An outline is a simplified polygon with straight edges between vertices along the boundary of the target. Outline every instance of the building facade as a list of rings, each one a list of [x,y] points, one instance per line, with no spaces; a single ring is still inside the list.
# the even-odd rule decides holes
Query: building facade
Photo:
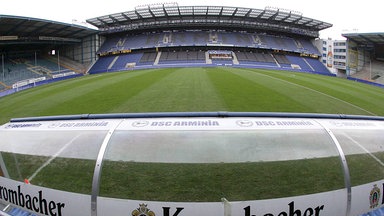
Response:
[[[345,76],[347,67],[346,68],[347,54],[347,45],[346,40],[333,40],[329,38],[327,39],[322,40],[322,56],[321,60],[324,65],[333,73],[338,75],[339,76]]]

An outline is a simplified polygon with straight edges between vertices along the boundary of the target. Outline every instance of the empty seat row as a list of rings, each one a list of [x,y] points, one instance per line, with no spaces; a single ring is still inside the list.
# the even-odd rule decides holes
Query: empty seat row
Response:
[[[264,34],[236,32],[195,31],[186,31],[184,32],[172,32],[154,33],[150,34],[146,33],[136,35],[114,36],[109,36],[98,51],[99,54],[112,53],[116,51],[118,52],[122,50],[133,50],[149,48],[162,47],[196,46],[211,46],[216,44],[220,46],[249,47],[268,49],[277,49],[300,53],[302,52],[320,55],[319,52],[309,40],[299,38],[297,39],[284,36],[276,36]]]

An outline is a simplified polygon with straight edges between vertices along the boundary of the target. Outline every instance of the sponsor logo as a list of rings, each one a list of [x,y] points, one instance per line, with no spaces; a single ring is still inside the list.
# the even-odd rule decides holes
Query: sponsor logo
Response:
[[[236,124],[241,127],[249,127],[253,126],[253,122],[249,120],[240,120],[236,121]]]
[[[41,126],[43,124],[39,123],[21,123],[19,124],[9,124],[4,127],[7,129],[22,128],[37,128]]]
[[[141,203],[143,204],[139,204],[139,208],[136,209],[132,211],[132,216],[155,216],[155,213],[148,208],[147,209],[147,204]]]
[[[139,208],[133,210],[131,213],[132,216],[156,216],[155,212],[154,212],[148,208],[148,205],[144,203],[140,204],[139,203]],[[171,211],[171,208],[169,207],[162,207],[163,211],[163,212],[162,216],[178,216],[182,210],[185,208],[181,207],[177,207],[175,211]]]
[[[377,207],[379,204],[379,202],[381,194],[380,188],[378,188],[376,184],[372,187],[374,188],[370,191],[369,199],[370,207],[371,209]]]
[[[54,123],[53,123],[49,125],[48,124],[48,128],[56,128],[60,126],[62,124],[58,122]]]
[[[44,195],[42,190],[38,191],[37,194],[29,194],[23,191],[20,185],[15,189],[7,188],[0,185],[0,200],[4,201],[4,202],[13,204],[27,209],[38,213],[42,215],[56,216],[60,216],[64,215],[64,209],[66,204],[61,202],[57,202],[53,200],[48,200]]]
[[[214,120],[187,120],[185,121],[153,121],[150,125],[150,126],[155,127],[159,127],[176,126],[185,126],[190,127],[203,126],[220,126],[219,122]]]
[[[144,121],[136,121],[132,123],[132,126],[135,127],[144,127],[150,124],[148,123],[150,122],[146,121],[142,120]]]
[[[333,121],[329,123],[333,125],[336,127],[375,127],[377,126],[373,123],[367,122],[348,121]]]
[[[302,120],[296,121],[298,120],[293,120],[287,121],[289,120],[283,121],[271,121],[265,120],[267,121],[255,121],[256,126],[312,126],[313,124],[313,123],[309,121]]]
[[[324,205],[319,206],[312,208],[313,207],[309,207],[304,210],[302,210],[295,208],[295,204],[294,201],[293,201],[288,204],[288,209],[287,211],[283,211],[277,214],[274,214],[270,212],[259,216],[310,216],[320,216],[322,212],[324,209]],[[251,206],[248,206],[244,208],[244,216],[258,216],[260,215],[251,214]]]

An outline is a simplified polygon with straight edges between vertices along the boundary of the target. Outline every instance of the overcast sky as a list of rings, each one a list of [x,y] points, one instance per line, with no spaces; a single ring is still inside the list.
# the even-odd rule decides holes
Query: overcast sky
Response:
[[[0,14],[30,17],[51,20],[68,23],[72,23],[74,19],[81,23],[87,19],[110,14],[134,10],[136,6],[149,4],[177,2],[179,6],[198,6],[202,5],[217,6],[228,6],[264,9],[266,6],[275,7],[301,12],[304,16],[333,24],[333,27],[320,32],[320,37],[324,39],[330,37],[334,39],[343,39],[341,33],[358,32],[364,33],[377,32],[384,32],[384,27],[383,16],[384,10],[382,1],[376,0],[354,1],[330,0],[310,1],[312,0],[190,0],[168,1],[140,0],[65,0],[59,1],[53,0],[49,1],[43,0],[1,0]]]

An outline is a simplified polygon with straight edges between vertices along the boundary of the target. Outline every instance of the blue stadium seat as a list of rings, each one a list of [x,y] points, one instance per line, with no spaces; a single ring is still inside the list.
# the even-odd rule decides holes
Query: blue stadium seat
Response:
[[[323,63],[322,64],[319,60],[310,58],[306,58],[307,62],[315,69],[313,70],[319,73],[330,74],[330,72]]]
[[[326,67],[316,59],[298,57],[300,53],[319,55],[319,51],[309,40],[301,38],[293,38],[286,36],[279,36],[262,33],[228,32],[223,31],[176,31],[172,32],[153,33],[151,34],[145,33],[136,35],[114,36],[107,38],[98,52],[101,55],[111,52],[119,52],[122,50],[129,50],[135,53],[125,54],[121,54],[110,56],[101,56],[88,73],[94,73],[123,70],[127,68],[127,63],[134,63],[135,66],[141,67],[182,65],[185,66],[206,66],[205,51],[186,51],[192,47],[230,47],[236,54],[239,66],[243,65],[247,67],[260,67],[311,72],[329,73]],[[233,64],[233,60],[213,60],[210,66],[217,65],[226,65]],[[285,55],[274,57],[271,55],[275,50],[286,51]],[[155,49],[161,52],[158,63],[156,60],[158,53],[153,50]],[[236,51],[237,48],[247,48],[249,51]],[[300,66],[300,68],[292,69],[292,64]],[[289,54],[297,52],[297,56]]]

